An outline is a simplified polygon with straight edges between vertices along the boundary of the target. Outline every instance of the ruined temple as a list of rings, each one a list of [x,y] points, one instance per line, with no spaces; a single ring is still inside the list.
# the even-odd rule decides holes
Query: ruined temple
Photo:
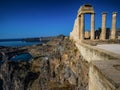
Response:
[[[77,18],[76,18],[72,32],[70,34],[70,38],[75,44],[78,49],[79,52],[83,59],[84,59],[83,62],[87,62],[88,64],[88,88],[84,90],[120,90],[120,42],[118,38],[117,40],[116,37],[120,35],[117,35],[116,34],[116,17],[117,13],[115,12],[112,13],[112,20],[111,31],[110,28],[106,28],[106,19],[107,13],[105,12],[102,13],[102,25],[100,29],[95,31],[95,16],[94,7],[93,9],[92,5],[86,4],[82,6],[81,6],[79,10],[78,11]],[[91,16],[91,27],[90,32],[85,32],[84,27],[85,29],[84,20],[84,15],[86,14],[90,14]],[[117,31],[117,34],[119,34],[119,31]],[[118,40],[118,42],[114,42],[117,41]],[[89,39],[91,40],[88,40]]]
[[[87,14],[91,14],[91,25],[90,34],[90,38],[91,40],[95,40],[95,16],[94,7],[93,9],[92,5],[88,4],[84,4],[86,5],[81,6],[79,10],[78,11],[77,17],[74,24],[73,30],[70,34],[70,38],[76,41],[80,40],[84,40],[85,38],[85,34],[84,25],[85,27],[84,22],[84,15]],[[100,38],[98,39],[102,40],[105,40],[106,38],[106,14],[108,13],[104,12],[102,14],[102,29],[100,34]],[[117,13],[115,12],[113,12],[112,19],[112,29],[110,34],[112,35],[108,38],[110,39],[114,39],[112,40],[116,39],[116,17]]]

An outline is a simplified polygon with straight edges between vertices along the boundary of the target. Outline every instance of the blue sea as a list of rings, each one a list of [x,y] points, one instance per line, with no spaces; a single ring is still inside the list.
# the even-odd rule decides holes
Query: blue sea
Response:
[[[14,56],[9,60],[14,61],[28,61],[32,59],[32,55],[28,53],[24,53],[17,55]]]
[[[41,44],[41,42],[32,42],[18,41],[2,41],[4,42],[0,42],[0,46],[4,46],[15,47],[28,46],[39,44]],[[13,61],[28,61],[32,59],[32,55],[28,53],[21,53],[21,54],[13,56],[10,60]],[[0,61],[1,61],[1,60],[0,59]],[[0,64],[1,64],[1,63],[0,62]]]
[[[5,42],[0,42],[0,46],[5,46],[18,47],[25,46],[29,46],[37,44],[41,44],[41,42],[30,42],[18,41],[3,41]]]

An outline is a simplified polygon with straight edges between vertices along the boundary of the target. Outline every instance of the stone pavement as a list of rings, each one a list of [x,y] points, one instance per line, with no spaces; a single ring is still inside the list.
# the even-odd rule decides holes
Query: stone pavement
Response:
[[[113,85],[117,88],[119,88],[119,89],[116,90],[119,90],[120,89],[120,64],[120,60],[104,60],[106,61],[103,60],[101,61],[94,61],[92,62],[94,66],[98,68],[98,72],[102,73],[102,74],[111,84],[112,82],[112,86]]]
[[[120,56],[120,44],[103,44],[99,45],[95,46],[95,47],[106,50],[110,52],[112,52],[116,54],[119,54]]]

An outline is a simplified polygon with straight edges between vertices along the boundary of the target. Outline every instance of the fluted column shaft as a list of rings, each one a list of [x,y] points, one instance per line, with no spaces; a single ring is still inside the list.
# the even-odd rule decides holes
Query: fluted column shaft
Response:
[[[115,39],[116,37],[116,14],[118,13],[114,12],[113,11],[112,20],[112,28],[111,35],[111,39]]]
[[[82,40],[84,40],[84,14],[81,14],[81,25],[80,38]]]
[[[95,33],[95,23],[94,14],[91,14],[91,40],[94,40],[95,35],[94,37],[95,34],[94,31]]]
[[[102,27],[101,36],[101,40],[105,40],[106,38],[106,13],[102,13]]]

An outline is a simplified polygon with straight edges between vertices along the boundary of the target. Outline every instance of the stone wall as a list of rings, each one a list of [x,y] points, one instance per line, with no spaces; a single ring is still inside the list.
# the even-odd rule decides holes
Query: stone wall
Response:
[[[70,34],[70,38],[76,41],[79,39],[79,29],[78,31],[79,27],[79,23],[78,25],[79,21],[78,23],[78,18],[76,18],[74,24],[72,32]]]
[[[78,43],[80,44],[76,43],[76,45],[78,48],[81,54],[84,58],[86,61],[90,62],[96,60],[106,60],[117,59],[119,58],[115,57],[117,56],[109,52],[102,50],[96,48],[96,47],[88,45],[83,43]]]
[[[120,88],[120,69],[119,71],[120,67],[120,57],[117,55],[113,53],[103,50],[99,49],[94,46],[88,45],[84,43],[76,43],[76,45],[78,48],[81,55],[84,59],[86,61],[90,64],[88,64],[89,66],[89,75],[88,73],[89,79],[89,90],[119,90]],[[114,66],[117,66],[117,69],[114,68]]]
[[[113,53],[105,50],[100,49],[94,46],[83,43],[84,39],[91,39],[90,43],[91,41],[92,45],[94,43],[92,42],[95,38],[95,23],[94,14],[95,14],[94,10],[92,6],[88,4],[84,4],[86,5],[81,6],[79,10],[78,11],[77,17],[74,24],[74,27],[71,33],[70,34],[70,39],[73,40],[77,47],[82,58],[84,58],[81,60],[85,60],[80,64],[81,66],[84,62],[88,62],[89,74],[89,90],[115,90],[120,89],[120,82],[116,79],[119,79],[120,77],[120,75],[117,73],[120,73],[120,69],[118,72],[114,67],[113,69],[113,64],[118,58],[118,60],[115,65],[116,65],[118,61],[118,66],[120,66],[120,61],[119,63],[120,57],[120,55],[116,54]],[[107,32],[106,27],[106,17],[107,13],[103,12],[102,15],[102,29],[100,33],[99,34],[99,38],[96,39],[100,39],[102,41],[106,41]],[[84,32],[84,14],[91,14],[91,29],[89,34]],[[110,39],[115,40],[116,38],[116,17],[117,13],[115,12],[113,12],[112,17],[112,27]],[[99,68],[99,64],[106,64],[102,66],[105,67],[101,69],[101,65]],[[98,62],[102,62],[98,64],[94,63],[94,61],[95,61]],[[78,63],[82,62],[80,61],[76,62]],[[104,66],[107,64],[108,66]],[[83,74],[85,75],[88,73]],[[72,67],[71,67],[72,69],[74,68]],[[120,67],[116,67],[119,68],[120,68]],[[82,72],[83,73],[84,73],[84,71]],[[85,68],[83,69],[85,70]],[[85,78],[84,76],[83,78]],[[92,65],[89,65],[90,64]],[[109,67],[109,70],[108,68]]]
[[[119,85],[120,80],[119,75],[120,77],[120,72],[119,74],[120,71],[115,69],[113,66],[119,63],[120,63],[120,62],[119,60],[115,60],[109,61],[111,60],[107,60],[105,61],[96,61],[98,62],[94,61],[92,62],[89,69],[89,90],[120,90],[120,83]]]

